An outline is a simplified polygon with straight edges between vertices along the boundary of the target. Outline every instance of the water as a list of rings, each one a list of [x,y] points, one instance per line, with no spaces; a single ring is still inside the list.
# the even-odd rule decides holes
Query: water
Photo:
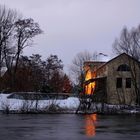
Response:
[[[86,115],[64,114],[58,114],[50,115],[46,114],[38,115],[5,115],[1,114],[0,117],[0,140],[50,140],[48,139],[55,140],[84,140],[88,139],[101,140],[127,140],[132,139],[139,140],[140,138],[140,116],[130,115],[95,115],[97,114],[90,115]]]

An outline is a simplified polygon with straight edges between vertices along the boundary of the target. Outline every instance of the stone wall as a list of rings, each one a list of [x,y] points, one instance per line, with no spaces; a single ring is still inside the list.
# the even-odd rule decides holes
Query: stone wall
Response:
[[[96,78],[105,77],[106,77],[107,81],[106,79],[107,98],[107,102],[111,104],[121,104],[134,105],[136,102],[136,88],[135,83],[137,84],[137,88],[140,89],[140,63],[135,60],[131,57],[126,54],[122,54],[111,60],[106,63],[97,63],[89,62],[85,63],[86,69],[86,70],[90,71],[89,70],[93,73],[96,73]],[[130,69],[130,71],[118,71],[118,67],[123,64],[126,64]],[[116,85],[117,78],[122,78],[122,86],[121,88],[117,88]],[[126,88],[126,78],[131,78],[131,88]],[[94,76],[91,78],[95,78],[95,74]]]
[[[139,89],[140,77],[140,72],[139,67],[137,62],[129,57],[130,56],[124,55],[120,55],[122,56],[118,57],[107,64],[108,69],[107,72],[107,97],[108,103],[115,104],[126,104],[130,105],[135,104],[136,100],[135,88],[134,85],[133,80],[136,80],[137,84],[138,82],[138,87]],[[118,67],[122,64],[127,64],[131,69],[132,67],[132,71],[117,71]],[[122,78],[122,88],[116,88],[116,79],[118,78]],[[126,88],[126,78],[130,78],[132,79],[131,84],[131,88]],[[133,78],[132,73],[135,73],[136,75],[136,79]],[[135,67],[135,71],[133,68],[133,67]]]

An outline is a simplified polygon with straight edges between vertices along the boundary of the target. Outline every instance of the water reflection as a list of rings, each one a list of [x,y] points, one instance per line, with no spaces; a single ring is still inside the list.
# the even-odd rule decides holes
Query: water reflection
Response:
[[[0,140],[54,140],[70,140],[68,139],[77,140],[84,140],[88,139],[101,140],[105,139],[110,140],[130,140],[128,139],[136,140],[140,140],[140,116],[134,115],[99,115],[94,114],[90,115],[83,116],[85,115],[65,114],[37,114],[39,115],[34,114],[30,115],[31,114],[11,115],[6,115],[0,114]]]
[[[88,115],[84,116],[86,117],[86,119],[85,132],[88,137],[94,137],[96,133],[96,126],[97,118],[97,114],[90,114],[92,115]]]

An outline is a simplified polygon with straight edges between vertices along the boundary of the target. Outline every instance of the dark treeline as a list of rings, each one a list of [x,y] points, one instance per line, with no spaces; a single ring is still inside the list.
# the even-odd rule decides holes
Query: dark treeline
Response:
[[[14,84],[11,84],[12,80],[10,79],[12,78],[11,75],[10,76],[7,70],[1,79],[1,90],[12,91],[28,91],[45,92],[49,93],[50,92],[54,92],[58,93],[63,92],[71,92],[72,87],[69,78],[63,71],[63,66],[62,62],[58,57],[57,55],[50,55],[45,61],[41,59],[41,55],[37,54],[33,54],[32,56],[20,56],[18,65],[17,66],[16,74],[14,80],[15,78]],[[12,68],[13,71],[15,66],[13,67]]]

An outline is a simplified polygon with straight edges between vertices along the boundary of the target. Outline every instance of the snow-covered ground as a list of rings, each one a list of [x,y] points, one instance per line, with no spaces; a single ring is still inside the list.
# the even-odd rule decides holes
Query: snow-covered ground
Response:
[[[20,111],[18,112],[25,110],[30,110],[36,109],[40,110],[45,111],[52,105],[54,105],[60,109],[64,110],[62,111],[71,112],[76,111],[80,103],[79,99],[76,97],[70,97],[66,99],[60,100],[38,100],[40,101],[32,100],[28,100],[14,99],[10,99],[6,98],[11,94],[0,94],[0,110],[2,110],[7,111],[5,110],[14,111]],[[124,105],[114,105],[104,104],[104,111],[102,112],[102,104],[100,103],[95,103],[91,105],[89,112],[89,114],[91,110],[91,113],[106,113],[106,114],[113,113],[124,114],[122,113],[137,114],[135,113],[140,114],[140,107],[135,107],[129,106],[131,107]],[[81,111],[82,113],[82,110]]]
[[[0,94],[0,110],[4,110],[7,106],[10,110],[19,110],[26,104],[27,106],[27,103],[30,108],[35,108],[36,102],[37,101],[28,100],[24,101],[26,100],[14,99],[10,99],[6,98],[11,94]],[[62,100],[39,100],[37,103],[38,109],[42,109],[47,107],[49,105],[54,104],[59,106],[60,108],[65,109],[77,109],[77,108],[79,104],[80,103],[78,98],[74,97],[69,97],[69,98]]]

